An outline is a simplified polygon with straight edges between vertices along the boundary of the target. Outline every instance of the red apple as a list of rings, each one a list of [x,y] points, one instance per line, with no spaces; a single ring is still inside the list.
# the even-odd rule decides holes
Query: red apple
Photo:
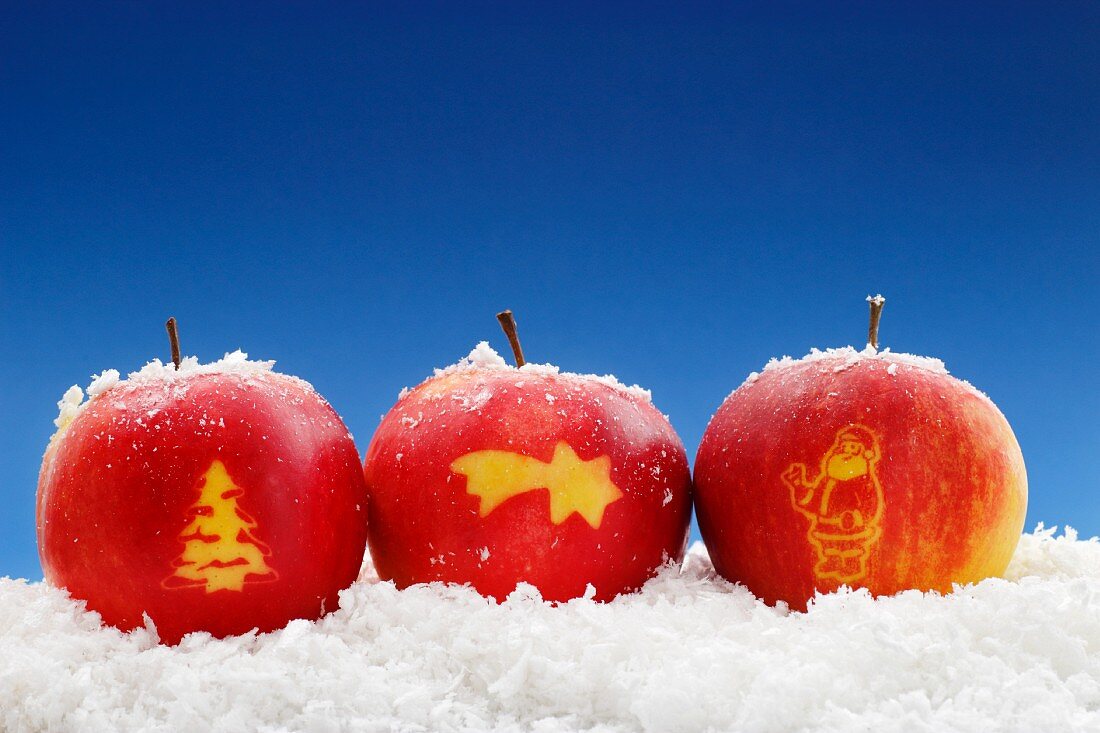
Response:
[[[682,558],[690,516],[690,474],[683,445],[665,417],[652,406],[647,392],[618,384],[612,379],[563,373],[546,366],[510,367],[483,342],[467,358],[406,393],[383,419],[368,450],[365,466],[370,502],[369,548],[379,575],[401,586],[434,581],[472,584],[480,593],[502,599],[522,581],[536,585],[545,599],[559,601],[583,595],[591,583],[597,599],[606,600],[640,587],[663,562]]]
[[[277,629],[293,618],[314,618],[337,607],[337,593],[356,579],[365,549],[366,493],[356,448],[340,418],[306,381],[270,371],[271,362],[249,362],[238,352],[205,367],[188,358],[178,371],[157,361],[121,382],[113,369],[92,383],[90,400],[80,405],[81,391],[74,387],[62,402],[62,414],[43,461],[38,487],[37,526],[40,556],[46,580],[82,599],[108,623],[126,631],[142,625],[147,613],[165,643],[176,643],[185,633],[202,630],[217,636]]]
[[[1003,572],[1012,556],[1024,522],[1028,485],[1021,450],[1007,421],[994,404],[974,387],[947,374],[940,361],[867,348],[859,353],[852,348],[815,352],[800,360],[774,360],[759,374],[754,374],[722,404],[705,431],[695,464],[696,508],[701,532],[717,571],[727,579],[741,583],[768,603],[783,601],[800,610],[815,592],[830,592],[842,585],[867,588],[876,596],[908,589],[952,591],[952,584],[972,583]]]

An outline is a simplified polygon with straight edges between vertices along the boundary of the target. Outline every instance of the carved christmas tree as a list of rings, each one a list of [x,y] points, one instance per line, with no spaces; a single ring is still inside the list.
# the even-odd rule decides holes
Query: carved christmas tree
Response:
[[[178,537],[185,547],[183,552],[173,563],[174,573],[163,582],[168,589],[204,585],[207,593],[221,590],[241,591],[245,582],[276,580],[277,574],[268,565],[265,559],[271,555],[271,549],[255,536],[257,522],[239,507],[237,500],[245,491],[235,484],[220,460],[215,460],[199,482],[200,498],[189,510],[190,521]]]

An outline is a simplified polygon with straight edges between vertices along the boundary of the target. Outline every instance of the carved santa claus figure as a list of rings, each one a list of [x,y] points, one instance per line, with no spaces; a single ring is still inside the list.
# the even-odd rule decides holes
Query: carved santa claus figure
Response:
[[[793,463],[783,476],[784,483],[789,487],[793,508],[809,520],[807,537],[819,557],[813,572],[820,578],[833,578],[843,583],[850,583],[866,575],[869,550],[882,534],[880,523],[883,512],[883,492],[876,473],[876,465],[881,455],[877,439],[869,428],[859,425],[850,425],[840,430],[832,446],[822,459],[819,473],[814,480],[808,482],[806,466],[800,463]]]

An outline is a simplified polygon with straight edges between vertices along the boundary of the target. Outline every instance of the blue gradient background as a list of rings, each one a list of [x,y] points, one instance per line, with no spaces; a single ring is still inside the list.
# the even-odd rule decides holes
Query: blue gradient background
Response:
[[[344,416],[362,449],[399,390],[463,355],[481,338],[507,349],[492,314],[505,306],[516,310],[528,356],[576,371],[610,373],[651,388],[693,455],[706,422],[725,394],[770,357],[864,340],[867,292],[887,294],[882,341],[897,350],[938,356],[994,398],[1015,426],[1032,479],[1028,526],[1040,520],[1100,533],[1098,391],[1100,236],[1100,7],[1093,3],[859,3],[825,13],[818,4],[462,4],[214,4],[136,3],[4,5],[0,18],[0,574],[39,578],[33,516],[36,473],[62,391],[107,367],[129,371],[168,351],[162,323],[171,313],[180,319],[184,350],[207,360],[238,347],[313,382]]]

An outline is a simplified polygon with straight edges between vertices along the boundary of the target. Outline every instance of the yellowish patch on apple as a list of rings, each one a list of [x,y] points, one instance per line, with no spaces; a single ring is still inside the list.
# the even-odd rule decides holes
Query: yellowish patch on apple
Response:
[[[587,461],[582,460],[564,440],[556,444],[552,460],[548,463],[515,452],[496,450],[475,451],[456,459],[451,465],[451,470],[467,478],[467,493],[480,497],[479,516],[484,517],[509,498],[532,491],[547,489],[550,497],[550,519],[555,524],[562,524],[572,513],[578,513],[594,530],[600,527],[607,506],[621,498],[624,494],[610,479],[611,459],[606,455]]]
[[[199,482],[200,498],[188,510],[190,521],[178,537],[185,544],[182,554],[173,562],[174,572],[161,584],[167,588],[178,588],[204,586],[207,594],[220,590],[241,591],[246,582],[265,582],[275,580],[278,576],[265,560],[272,554],[270,548],[256,537],[257,522],[240,508],[237,500],[245,491],[234,483],[221,460],[214,460]]]

